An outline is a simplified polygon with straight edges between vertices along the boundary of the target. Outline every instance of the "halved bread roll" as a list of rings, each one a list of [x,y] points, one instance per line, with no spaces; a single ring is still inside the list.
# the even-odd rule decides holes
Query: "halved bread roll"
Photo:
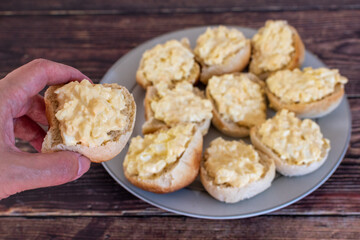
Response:
[[[293,69],[301,66],[304,60],[305,52],[305,47],[296,29],[288,24],[287,21],[279,20],[276,21],[272,20],[268,20],[265,24],[252,39],[251,43],[252,47],[252,54],[249,67],[249,71],[256,75],[261,79],[265,80],[270,74],[283,69]]]
[[[330,143],[328,139],[323,138],[322,134],[318,125],[310,119],[301,120],[295,117],[295,114],[285,109],[283,109],[275,115],[272,119],[268,119],[264,124],[252,128],[250,132],[251,143],[259,150],[275,161],[276,170],[283,175],[288,176],[298,176],[307,174],[312,172],[319,168],[326,160],[330,149]]]
[[[208,131],[212,115],[212,105],[210,101],[206,99],[204,93],[199,89],[193,86],[189,83],[184,82],[176,84],[175,86],[170,86],[164,83],[160,83],[154,86],[148,87],[146,93],[144,101],[146,122],[144,124],[142,129],[144,134],[152,133],[160,129],[172,127],[180,123],[195,123],[204,136]]]
[[[206,89],[206,97],[213,103],[213,115],[212,122],[215,127],[225,134],[234,137],[244,137],[249,136],[250,128],[255,125],[260,124],[266,120],[266,102],[264,90],[264,82],[251,73],[234,73],[220,76],[214,76],[210,79]]]
[[[244,35],[241,32],[234,28],[228,28],[224,26],[220,26],[216,28],[208,28],[206,32],[199,36],[194,52],[197,60],[202,66],[201,70],[200,81],[206,84],[211,77],[215,75],[221,75],[227,73],[241,72],[247,65],[250,59],[251,51],[251,47],[250,40],[246,39]]]
[[[52,152],[65,150],[77,152],[87,157],[93,162],[101,162],[109,160],[119,154],[127,142],[133,130],[135,120],[136,108],[135,102],[132,96],[125,87],[114,84],[90,84],[86,79],[80,82],[71,82],[65,85],[50,86],[45,93],[46,114],[49,124],[49,129],[42,145],[42,152]]]
[[[132,139],[130,144],[129,149],[124,161],[123,166],[125,177],[134,185],[144,190],[159,193],[167,193],[176,191],[192,183],[198,174],[201,159],[203,139],[200,131],[196,128],[194,124],[181,124],[169,129],[162,129],[152,134],[146,134],[143,139],[139,136]]]
[[[171,40],[163,44],[159,44],[144,53],[141,59],[139,67],[136,73],[136,80],[139,85],[145,89],[148,87],[160,82],[175,83],[184,81],[193,84],[195,84],[199,78],[200,74],[200,66],[195,60],[194,55],[190,47],[189,39],[183,38],[181,41]]]
[[[200,174],[201,182],[209,194],[218,200],[229,203],[234,203],[247,198],[250,198],[260,193],[269,188],[275,176],[275,166],[273,160],[266,155],[260,152],[257,152],[252,145],[249,145],[241,141],[226,141],[219,137],[211,142],[209,148],[205,150],[204,159],[201,164]]]
[[[281,109],[287,109],[296,113],[297,116],[303,118],[313,118],[322,117],[330,113],[337,108],[341,101],[344,94],[344,86],[347,82],[347,79],[339,74],[338,70],[334,69],[318,68],[319,69],[306,68],[302,71],[298,69],[278,71],[270,76],[266,81],[266,87],[265,91],[269,100],[271,107],[278,111]]]

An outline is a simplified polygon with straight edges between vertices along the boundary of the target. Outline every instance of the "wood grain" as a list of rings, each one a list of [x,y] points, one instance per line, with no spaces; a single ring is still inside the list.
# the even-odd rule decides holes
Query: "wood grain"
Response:
[[[5,1],[0,6],[0,10],[4,14],[95,14],[119,14],[142,13],[157,13],[168,14],[176,12],[198,13],[211,12],[222,12],[269,11],[284,11],[317,10],[331,10],[354,9],[360,9],[360,3],[355,0],[344,0],[340,1],[334,0],[323,1],[318,1],[314,5],[314,1],[308,0],[299,1],[279,0],[272,0],[268,1],[256,0],[251,1],[243,0],[202,1],[180,1],[174,0],[162,1],[132,0],[134,1],[118,0],[105,0],[101,1],[91,0],[84,1],[68,0],[57,1],[37,0],[32,1],[20,0],[15,1]]]
[[[339,217],[290,217],[274,216],[272,217],[259,217],[247,219],[216,221],[179,217],[126,217],[122,218],[110,217],[53,218],[0,218],[0,239],[46,239],[269,239],[354,239],[360,239],[360,218],[355,216],[343,218]]]
[[[133,48],[147,40],[170,31],[191,27],[215,24],[221,24],[236,25],[257,28],[261,27],[266,19],[286,19],[297,28],[308,50],[314,53],[330,67],[340,69],[341,73],[349,78],[350,82],[346,86],[347,93],[351,96],[360,96],[360,84],[358,76],[360,69],[360,25],[355,23],[360,22],[360,10],[343,10],[331,12],[324,11],[320,15],[318,11],[278,12],[213,13],[197,14],[150,14],[146,15],[140,14],[125,15],[75,16],[20,16],[0,17],[0,77],[4,76],[13,69],[35,58],[45,58],[64,63],[78,68],[96,82],[98,82],[114,62]],[[127,81],[134,81],[134,79],[127,79]]]
[[[331,178],[313,193],[294,204],[264,216],[246,219],[218,221],[189,218],[167,212],[148,204],[132,195],[113,180],[100,164],[93,164],[89,172],[76,181],[60,186],[23,192],[0,201],[0,239],[161,239],[165,238],[180,239],[360,239],[360,80],[358,76],[360,68],[360,4],[358,0],[280,1],[246,0],[200,1],[96,0],[79,1],[72,0],[1,1],[0,6],[0,79],[12,70],[36,58],[46,58],[76,67],[90,77],[94,82],[98,82],[115,61],[135,47],[152,38],[171,31],[192,27],[223,24],[259,28],[268,19],[284,19],[297,28],[308,50],[314,53],[331,68],[338,68],[343,75],[350,79],[346,87],[353,119],[352,136],[346,156]],[[28,143],[17,139],[17,146],[23,151],[36,152]]]

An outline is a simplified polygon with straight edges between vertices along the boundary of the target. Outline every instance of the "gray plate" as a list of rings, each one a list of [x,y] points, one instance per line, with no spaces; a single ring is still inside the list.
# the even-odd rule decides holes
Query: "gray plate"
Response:
[[[305,176],[289,178],[277,175],[270,188],[255,197],[232,204],[221,203],[208,195],[198,179],[188,187],[170,194],[157,194],[141,190],[128,182],[123,173],[122,163],[128,149],[128,144],[116,158],[102,164],[108,172],[120,185],[139,198],[153,205],[171,212],[193,217],[212,219],[233,219],[250,217],[268,213],[290,205],[308,195],[324,183],[332,174],[340,163],[346,151],[350,139],[351,123],[351,115],[348,102],[345,97],[339,107],[329,115],[320,119],[316,119],[325,137],[331,140],[331,150],[325,164],[318,170]],[[151,48],[157,44],[173,39],[189,38],[193,48],[197,38],[207,27],[199,27],[174,32],[163,35],[146,42],[137,47],[121,58],[113,65],[103,78],[101,83],[117,83],[126,87],[133,93],[137,106],[137,115],[133,136],[141,135],[141,127],[145,120],[143,102],[145,91],[135,83],[135,75],[139,62],[144,51]],[[319,59],[309,52],[306,52],[305,59],[303,66],[321,67],[325,66]],[[208,147],[210,141],[218,136],[225,137],[212,127],[204,139],[204,148]],[[250,39],[256,31],[252,29],[236,27]],[[269,117],[274,113],[269,109]]]

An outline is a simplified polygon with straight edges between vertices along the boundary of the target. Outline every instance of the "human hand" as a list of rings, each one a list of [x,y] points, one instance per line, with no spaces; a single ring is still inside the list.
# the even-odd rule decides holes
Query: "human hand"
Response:
[[[87,77],[77,70],[71,67],[65,65],[42,59],[37,59],[13,71],[0,81],[0,200],[18,192],[26,190],[63,184],[76,179],[83,175],[90,168],[90,162],[86,157],[74,152],[64,151],[53,153],[28,153],[20,151],[15,145],[15,137],[28,141],[36,150],[40,152],[42,143],[46,133],[37,123],[48,125],[45,113],[45,104],[43,99],[38,93],[47,85],[52,85],[64,83],[73,80],[81,80]]]

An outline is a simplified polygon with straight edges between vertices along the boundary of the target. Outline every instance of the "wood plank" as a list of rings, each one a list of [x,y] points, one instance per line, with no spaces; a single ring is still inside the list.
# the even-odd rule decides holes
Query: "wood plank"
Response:
[[[331,68],[339,68],[342,74],[348,77],[350,81],[346,86],[347,93],[352,96],[360,96],[360,80],[357,75],[360,70],[360,25],[353,23],[360,22],[360,10],[330,12],[324,11],[276,12],[217,13],[211,14],[164,14],[136,15],[66,16],[21,16],[1,17],[0,26],[0,77],[4,76],[13,69],[35,58],[43,57],[71,65],[81,70],[97,83],[112,64],[126,53],[143,42],[164,33],[185,28],[205,25],[218,24],[236,25],[257,28],[261,27],[266,19],[286,19],[297,28],[305,43],[307,49],[315,53]]]
[[[103,168],[100,164],[93,164],[89,172],[85,174],[82,178],[71,183],[56,187],[27,191],[0,201],[0,216],[109,216],[167,215],[173,215],[150,205],[138,199],[129,193],[114,181]],[[360,98],[356,99],[350,99],[350,103],[353,117],[353,128],[351,140],[349,148],[345,158],[332,177],[316,191],[300,201],[281,210],[272,213],[269,215],[337,215],[348,216],[355,215],[360,216],[360,163],[359,159],[360,153]],[[19,141],[18,145],[22,150],[31,151],[29,145]]]
[[[204,1],[179,1],[175,0],[163,1],[155,1],[137,0],[133,1],[119,0],[112,0],[100,1],[92,0],[84,1],[68,0],[58,1],[36,0],[31,2],[24,0],[18,0],[16,1],[6,1],[1,3],[0,7],[0,11],[6,14],[112,14],[127,13],[163,13],[167,14],[177,12],[175,13],[184,12],[190,13],[199,12],[227,12],[264,11],[323,10],[359,9],[360,3],[356,0],[346,0],[340,1],[336,0],[320,1],[314,2],[310,0],[297,1],[281,0],[272,0],[268,1],[258,0],[249,1],[243,0]]]
[[[0,218],[0,239],[34,239],[249,239],[250,235],[252,239],[354,239],[360,239],[360,217],[290,217],[274,216],[272,217],[259,217],[247,219],[234,220],[212,221],[199,219],[180,217],[147,217],[143,218],[135,217],[125,217],[121,218],[109,217],[96,217],[64,218],[60,217],[52,218]]]

